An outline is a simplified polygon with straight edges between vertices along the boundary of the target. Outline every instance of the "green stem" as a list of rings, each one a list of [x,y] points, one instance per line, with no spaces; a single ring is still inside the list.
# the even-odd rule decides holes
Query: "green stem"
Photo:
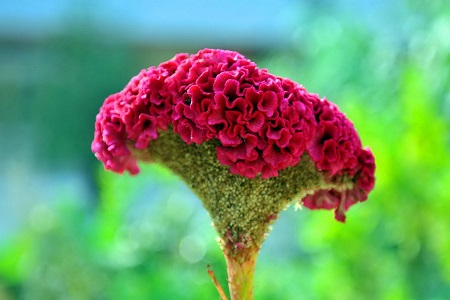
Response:
[[[253,300],[254,276],[256,261],[259,253],[258,249],[254,247],[240,249],[232,252],[224,251],[227,267],[229,287],[231,300]]]

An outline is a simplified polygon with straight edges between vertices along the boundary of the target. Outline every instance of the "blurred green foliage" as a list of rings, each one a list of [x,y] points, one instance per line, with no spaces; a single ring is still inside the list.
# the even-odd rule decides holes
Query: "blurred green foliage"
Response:
[[[364,144],[370,146],[377,158],[376,186],[368,201],[351,209],[346,224],[335,222],[330,211],[287,211],[280,216],[289,220],[287,229],[276,223],[258,262],[256,277],[255,299],[450,299],[450,293],[450,150],[449,127],[450,97],[450,8],[445,2],[434,1],[425,9],[416,1],[409,1],[410,17],[421,25],[405,32],[378,33],[365,26],[356,27],[351,19],[342,20],[324,12],[305,21],[296,34],[292,48],[250,58],[276,75],[289,77],[338,104],[355,124]],[[93,204],[66,196],[51,204],[40,204],[34,209],[28,226],[9,239],[0,242],[0,299],[217,299],[218,295],[206,272],[206,265],[211,264],[222,285],[226,286],[225,264],[208,217],[196,199],[178,179],[160,166],[145,166],[140,176],[117,175],[100,170],[96,176],[99,183],[99,203]],[[55,80],[43,84],[43,90],[73,98],[86,97],[94,99],[81,126],[78,119],[68,119],[66,135],[74,134],[71,128],[79,128],[83,143],[67,139],[66,151],[87,152],[92,133],[93,118],[102,98],[124,86],[119,82],[134,75],[135,71],[148,65],[149,57],[126,49],[104,51],[91,45],[92,40],[75,36],[56,43],[64,57],[50,65],[56,68],[63,62],[73,68],[65,82]],[[69,101],[59,102],[50,96],[49,109],[65,110],[81,115],[86,108]],[[65,116],[36,114],[37,121],[59,124]],[[65,69],[59,69],[55,76],[65,76]],[[108,81],[101,79],[104,71],[109,73]],[[61,140],[56,135],[49,145]],[[157,54],[149,64],[157,64]],[[99,82],[92,91],[92,81]]]

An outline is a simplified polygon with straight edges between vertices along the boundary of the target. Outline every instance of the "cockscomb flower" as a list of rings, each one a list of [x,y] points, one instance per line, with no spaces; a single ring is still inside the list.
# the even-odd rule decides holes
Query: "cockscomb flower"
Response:
[[[297,202],[311,209],[334,209],[336,220],[344,221],[346,212],[352,204],[366,200],[374,185],[375,162],[370,149],[363,147],[354,126],[335,105],[310,93],[302,86],[288,79],[274,76],[237,52],[222,50],[204,49],[193,55],[181,54],[166,62],[142,71],[128,83],[123,90],[108,97],[97,115],[92,149],[98,159],[104,163],[105,168],[120,173],[126,171],[136,175],[139,171],[137,161],[161,163],[180,176],[199,197],[207,210],[220,237],[222,247],[227,261],[232,299],[247,299],[252,293],[251,281],[256,257],[271,224],[290,203]]]

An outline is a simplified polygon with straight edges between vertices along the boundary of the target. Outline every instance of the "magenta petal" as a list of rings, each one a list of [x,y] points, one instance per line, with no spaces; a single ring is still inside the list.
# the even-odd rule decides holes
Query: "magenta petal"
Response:
[[[269,91],[265,93],[264,94],[261,102],[258,103],[258,109],[264,112],[268,117],[272,117],[274,113],[274,112],[277,108],[278,101],[275,92],[271,91]]]

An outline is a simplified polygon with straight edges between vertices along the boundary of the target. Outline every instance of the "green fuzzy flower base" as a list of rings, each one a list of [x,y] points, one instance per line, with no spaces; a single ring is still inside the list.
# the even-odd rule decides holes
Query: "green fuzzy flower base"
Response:
[[[303,155],[301,160],[296,166],[287,168],[279,171],[279,176],[266,179],[258,177],[252,179],[230,173],[229,167],[222,165],[216,157],[216,151],[217,141],[213,140],[199,144],[188,145],[178,136],[171,129],[159,132],[159,138],[155,140],[144,150],[134,149],[131,143],[127,145],[132,151],[134,156],[143,161],[161,163],[181,177],[200,199],[212,218],[214,226],[221,238],[221,243],[229,256],[243,248],[253,247],[260,248],[268,232],[270,224],[276,219],[278,214],[294,201],[300,202],[304,196],[317,190],[337,188],[336,189],[348,188],[354,183],[350,182],[340,182],[339,185],[325,182],[325,174],[317,170],[316,166],[307,154]]]

